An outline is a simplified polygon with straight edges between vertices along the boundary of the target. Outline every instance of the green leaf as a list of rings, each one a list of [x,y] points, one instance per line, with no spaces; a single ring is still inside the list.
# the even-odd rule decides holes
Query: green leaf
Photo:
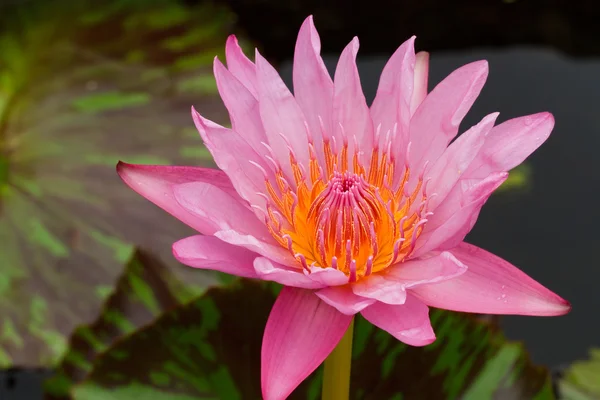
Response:
[[[130,260],[123,274],[119,279],[115,288],[105,302],[99,317],[92,324],[80,326],[75,330],[68,343],[68,350],[51,379],[45,383],[46,399],[69,399],[69,393],[73,384],[78,382],[91,370],[93,361],[98,354],[106,349],[120,337],[131,333],[154,320],[165,311],[173,308],[192,297],[193,293],[183,286],[169,271],[165,265],[147,252],[138,250]]]
[[[559,383],[560,390],[562,397],[566,400],[592,400],[600,398],[600,349],[595,348],[590,350],[590,360],[578,361],[572,364],[567,370],[564,376]]]
[[[144,394],[144,398],[175,398],[180,395],[184,399],[260,399],[260,351],[264,326],[276,295],[274,287],[241,279],[228,287],[211,289],[197,299],[165,314],[150,325],[123,339],[98,357],[85,381],[73,390],[75,400],[109,399],[128,400]],[[430,346],[419,348],[405,345],[360,317],[356,321],[354,338],[351,393],[353,399],[452,399],[457,398],[481,400],[495,398],[518,399],[554,399],[548,370],[531,364],[521,344],[507,342],[497,327],[471,315],[431,309],[432,323],[437,334],[437,341]],[[292,395],[289,399],[319,399],[322,373],[319,368]]]
[[[185,268],[172,259],[171,243],[194,232],[145,200],[123,184],[115,173],[115,165],[120,160],[136,163],[197,165],[214,165],[194,128],[189,111],[193,104],[211,119],[227,125],[226,111],[218,95],[212,74],[212,58],[222,53],[233,19],[228,9],[209,3],[189,8],[176,1],[109,0],[105,1],[33,0],[2,6],[0,42],[0,252],[0,331],[11,331],[11,336],[0,336],[0,367],[52,367],[62,358],[70,334],[77,325],[91,321],[97,316],[106,292],[113,286],[135,246],[154,249],[180,279],[198,287],[206,287],[218,281],[215,274]]]

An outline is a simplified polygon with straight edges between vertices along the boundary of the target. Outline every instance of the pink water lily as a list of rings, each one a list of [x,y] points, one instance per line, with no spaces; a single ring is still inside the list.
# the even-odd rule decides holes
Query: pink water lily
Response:
[[[543,113],[512,119],[494,127],[498,113],[490,114],[455,140],[460,123],[482,89],[488,73],[487,61],[479,61],[458,68],[427,94],[428,54],[414,54],[414,36],[401,45],[384,67],[374,103],[369,108],[362,91],[355,60],[359,42],[355,37],[342,52],[332,81],[320,56],[320,41],[310,16],[300,29],[295,51],[293,70],[294,96],[258,50],[253,63],[244,55],[233,35],[226,43],[227,68],[215,58],[214,71],[220,93],[231,117],[232,129],[217,125],[192,110],[193,121],[220,170],[192,167],[150,166],[119,164],[118,173],[130,187],[202,234],[180,240],[173,245],[174,256],[188,266],[221,271],[244,277],[278,282],[284,285],[266,324],[262,350],[262,387],[265,400],[285,398],[326,358],[346,331],[354,314],[361,313],[367,320],[409,345],[424,346],[436,340],[428,315],[428,306],[475,313],[554,316],[568,313],[571,305],[511,264],[475,246],[463,242],[487,199],[507,178],[508,173],[546,140],[555,124],[551,114]]]

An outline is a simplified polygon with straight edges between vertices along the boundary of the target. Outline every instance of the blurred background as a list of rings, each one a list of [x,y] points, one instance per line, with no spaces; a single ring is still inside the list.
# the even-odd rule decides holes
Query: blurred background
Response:
[[[99,321],[99,315],[120,328],[105,334],[112,340],[148,324],[164,311],[194,299],[208,288],[223,284],[227,278],[186,268],[171,260],[171,243],[192,231],[128,189],[113,171],[116,162],[215,166],[195,130],[188,111],[191,104],[208,118],[228,125],[228,117],[218,95],[211,71],[215,54],[222,60],[227,36],[235,32],[248,56],[256,46],[280,71],[291,87],[291,63],[297,32],[303,20],[311,13],[321,37],[322,53],[331,72],[343,47],[355,36],[360,37],[359,67],[364,91],[371,102],[386,58],[405,40],[415,34],[417,49],[431,52],[430,89],[455,68],[474,60],[487,58],[491,67],[487,85],[462,125],[462,132],[490,112],[500,111],[499,121],[542,111],[553,112],[557,124],[549,140],[520,167],[513,171],[508,182],[489,200],[467,241],[500,255],[572,303],[572,313],[560,318],[506,317],[491,322],[500,326],[509,340],[522,341],[532,362],[553,372],[555,393],[563,378],[577,375],[573,365],[595,366],[569,381],[575,385],[584,382],[586,396],[600,385],[600,361],[584,362],[591,348],[600,347],[600,270],[596,256],[599,219],[600,123],[600,7],[595,1],[503,0],[412,1],[255,0],[83,0],[0,0],[0,369],[0,399],[42,399],[43,379],[64,366],[65,358],[77,343],[74,331]],[[70,372],[69,379],[77,381],[93,368],[90,354],[78,375]]]

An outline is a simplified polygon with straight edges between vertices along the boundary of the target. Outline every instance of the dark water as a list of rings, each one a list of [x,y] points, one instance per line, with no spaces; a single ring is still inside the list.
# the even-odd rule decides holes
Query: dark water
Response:
[[[505,316],[502,323],[509,338],[525,341],[534,361],[555,367],[586,356],[589,346],[600,346],[600,268],[596,252],[600,247],[600,212],[599,208],[600,184],[600,60],[574,60],[552,51],[530,48],[517,48],[504,50],[477,50],[461,52],[433,53],[431,59],[430,88],[457,67],[474,60],[487,59],[490,64],[490,75],[482,93],[463,123],[461,132],[491,112],[500,111],[499,122],[518,116],[544,111],[551,111],[556,119],[556,126],[548,141],[527,160],[533,173],[528,188],[495,195],[486,204],[474,229],[466,240],[503,257],[572,303],[574,309],[568,316],[551,318]],[[387,57],[361,57],[359,52],[359,67],[367,100],[371,101],[376,91],[379,75]],[[284,63],[281,69],[287,83],[291,82],[290,63]],[[325,57],[329,68],[334,68],[337,57]]]

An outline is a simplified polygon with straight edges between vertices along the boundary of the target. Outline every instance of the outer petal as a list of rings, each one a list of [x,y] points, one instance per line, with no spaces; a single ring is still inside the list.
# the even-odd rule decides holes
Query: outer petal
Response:
[[[411,120],[409,136],[411,144],[409,156],[409,165],[411,169],[417,172],[414,176],[418,176],[426,162],[437,160],[452,139],[456,136],[460,123],[478,96],[485,82],[488,72],[488,65],[486,61],[478,61],[466,65],[454,71],[430,92],[415,112]]]
[[[371,114],[374,127],[380,130],[380,140],[384,140],[388,131],[392,132],[396,131],[396,136],[392,138],[394,144],[392,151],[396,150],[395,156],[397,160],[399,154],[404,154],[407,142],[410,117],[410,105],[413,92],[415,60],[414,45],[415,35],[401,45],[391,57],[383,69],[375,98],[371,107]],[[378,143],[385,147],[387,143]]]
[[[443,219],[445,215],[433,215],[440,219],[431,221],[438,227],[429,231],[424,231],[419,238],[414,252],[412,256],[416,258],[433,250],[444,250],[453,248],[464,239],[467,234],[472,228],[481,209],[489,197],[508,177],[508,173],[495,173],[486,179],[479,182],[475,185],[465,192],[464,203],[463,207],[457,210],[445,220]],[[444,221],[440,225],[439,221]]]
[[[289,161],[290,146],[296,158],[302,165],[309,165],[308,140],[304,116],[296,101],[275,69],[256,51],[257,80],[257,84],[260,114],[272,152],[272,156],[279,161],[280,166],[290,179],[294,176]]]
[[[294,288],[284,287],[274,305],[266,325],[263,340],[261,356],[261,379],[263,396],[264,400],[283,400],[309,375],[318,367],[335,347],[348,328],[352,317],[340,313],[334,308],[326,304],[309,291]]]
[[[349,160],[354,154],[355,138],[361,149],[371,149],[373,145],[373,125],[370,114],[362,89],[356,62],[356,57],[359,46],[358,38],[355,37],[342,52],[334,75],[334,101],[333,110],[334,114],[333,127],[337,141],[337,146],[341,147],[345,141],[348,145]]]
[[[489,133],[481,150],[476,160],[475,159],[465,175],[474,178],[482,178],[493,172],[508,171],[518,165],[542,144],[549,136],[554,126],[554,119],[551,113],[540,113],[509,120],[497,126]]]
[[[334,286],[325,288],[314,293],[326,303],[335,308],[340,312],[347,315],[353,315],[363,310],[367,307],[375,303],[375,299],[361,297],[353,293],[353,292],[349,285],[343,286]]]
[[[487,116],[479,123],[460,136],[452,143],[435,163],[428,174],[432,178],[428,185],[428,191],[435,192],[436,196],[432,197],[428,205],[428,209],[435,211],[436,207],[440,204],[467,170],[479,153],[481,148],[484,143],[486,134],[492,129],[498,113],[494,113]]]
[[[423,51],[416,54],[416,61],[414,71],[414,85],[410,105],[411,117],[427,95],[428,84],[429,64],[429,53]]]
[[[175,200],[186,210],[190,213],[211,223],[213,229],[210,234],[224,230],[235,230],[241,233],[255,237],[260,240],[266,241],[273,240],[264,224],[258,220],[251,210],[234,197],[229,195],[223,191],[209,184],[200,182],[191,182],[178,185],[174,187],[174,192]]]
[[[228,68],[235,77],[251,92],[254,97],[258,98],[257,86],[256,67],[244,54],[240,47],[236,37],[234,35],[230,35],[226,43],[226,59]]]
[[[231,119],[233,130],[239,133],[246,142],[259,154],[263,154],[267,150],[260,142],[268,142],[263,128],[258,105],[258,100],[231,72],[227,70],[219,60],[215,57],[214,64],[214,72],[219,92],[224,103],[228,110]]]
[[[569,303],[537,282],[508,262],[478,247],[466,243],[462,243],[451,251],[461,262],[468,266],[468,271],[454,279],[434,285],[425,285],[414,288],[412,292],[425,303],[434,307],[464,312],[492,314],[509,314],[547,316],[554,316],[566,314],[571,308]]]
[[[223,241],[236,246],[240,246],[259,254],[278,263],[286,266],[297,267],[299,262],[285,249],[277,243],[273,243],[272,237],[268,238],[268,240],[260,240],[251,235],[242,233],[237,230],[230,229],[228,230],[222,230],[214,233],[214,235]]]
[[[435,256],[427,258],[412,260],[390,267],[386,275],[389,280],[394,280],[403,284],[406,289],[411,289],[418,286],[428,284],[433,284],[456,278],[466,272],[467,266],[461,262],[449,252],[443,252]]]
[[[375,274],[362,279],[357,283],[352,285],[352,289],[353,293],[359,296],[379,301],[388,304],[404,304],[406,297],[406,292],[403,283],[393,279],[388,279],[387,275],[379,274]]]
[[[321,121],[325,132],[331,134],[332,130],[333,84],[330,76],[320,55],[321,46],[319,37],[314,25],[312,16],[309,16],[304,22],[300,29],[295,49],[293,71],[294,95],[305,116],[312,139],[316,145],[315,150],[324,166],[323,150],[321,144],[323,136]]]
[[[435,335],[431,326],[428,314],[429,310],[427,306],[413,296],[409,294],[404,304],[400,305],[390,305],[382,303],[376,303],[362,311],[362,315],[371,323],[386,331],[402,342],[414,346],[425,346],[435,341]]]
[[[190,182],[208,182],[231,196],[238,196],[226,174],[221,171],[214,169],[191,167],[136,165],[119,162],[117,166],[117,171],[122,180],[134,190],[141,195],[191,227],[202,233],[210,233],[213,229],[212,224],[205,219],[191,213],[180,205],[175,199],[173,189],[174,185]]]
[[[213,236],[196,235],[180,240],[172,245],[173,254],[177,260],[186,265],[196,268],[215,270],[238,276],[249,278],[258,278],[253,267],[253,262],[257,255],[243,248],[228,244]]]
[[[263,280],[276,282],[286,286],[310,289],[317,289],[326,287],[326,285],[312,279],[303,273],[300,265],[293,267],[284,266],[284,265],[276,263],[264,257],[255,258],[254,267],[257,277]]]

